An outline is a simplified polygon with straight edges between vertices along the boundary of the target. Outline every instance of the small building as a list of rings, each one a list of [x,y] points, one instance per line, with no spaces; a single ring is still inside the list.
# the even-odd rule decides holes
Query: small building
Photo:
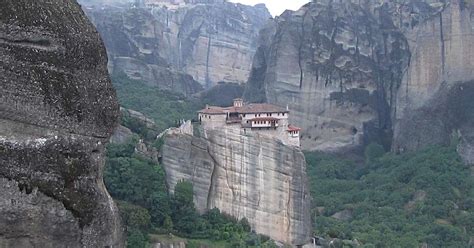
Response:
[[[288,130],[287,128],[288,136],[288,141],[292,144],[290,145],[300,146],[300,134],[301,128],[292,125],[288,125]]]
[[[295,126],[289,124],[288,120],[289,114],[289,110],[275,105],[265,103],[263,104],[245,104],[243,100],[239,98],[233,100],[233,106],[228,107],[208,106],[198,112],[198,118],[203,128],[210,129],[228,127],[241,129],[245,132],[256,132],[277,138],[281,140],[286,144],[296,146],[300,146],[300,133],[301,129]]]

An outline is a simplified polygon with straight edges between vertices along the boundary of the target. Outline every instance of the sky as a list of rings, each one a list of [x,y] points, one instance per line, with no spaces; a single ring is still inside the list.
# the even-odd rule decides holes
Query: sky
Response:
[[[249,5],[254,5],[260,3],[265,3],[267,7],[270,11],[273,16],[276,16],[282,14],[286,9],[295,10],[299,9],[302,6],[307,3],[311,1],[312,0],[230,0],[230,2],[236,2]]]

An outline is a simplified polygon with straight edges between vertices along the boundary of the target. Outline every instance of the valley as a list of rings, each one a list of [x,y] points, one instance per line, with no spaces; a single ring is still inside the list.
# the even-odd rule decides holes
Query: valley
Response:
[[[130,248],[285,247],[323,248],[370,247],[474,247],[474,0],[312,0],[298,8],[273,16],[276,5],[287,6],[284,1],[270,0],[252,5],[224,0],[1,0],[0,5],[0,215],[0,247],[126,247]]]

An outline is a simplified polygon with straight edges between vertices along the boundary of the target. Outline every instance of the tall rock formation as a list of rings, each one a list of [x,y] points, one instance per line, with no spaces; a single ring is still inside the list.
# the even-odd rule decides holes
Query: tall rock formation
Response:
[[[222,1],[201,1],[186,3],[178,1],[154,1],[158,3],[139,8],[132,7],[102,6],[86,5],[85,10],[98,29],[105,41],[109,54],[111,71],[123,70],[132,78],[142,79],[151,84],[186,93],[194,93],[200,89],[193,79],[207,87],[215,85],[219,81],[242,83],[247,80],[256,46],[258,31],[271,16],[264,5],[258,5],[254,7]]]
[[[386,1],[382,0],[346,1],[317,0],[304,6],[298,11],[285,13],[261,31],[260,42],[244,97],[251,101],[264,101],[283,106],[288,104],[293,113],[291,122],[299,124],[303,129],[302,145],[305,150],[342,151],[376,141],[396,151],[415,150],[431,144],[448,144],[454,135],[461,137],[460,154],[470,163],[474,162],[473,138],[474,102],[472,87],[474,78],[473,71],[473,3],[459,0],[444,1],[420,0]]]
[[[412,54],[410,65],[404,75],[403,81],[398,91],[397,102],[394,115],[395,119],[394,140],[393,149],[398,150],[415,150],[428,145],[437,144],[449,144],[454,136],[461,136],[460,153],[469,163],[474,163],[474,31],[474,4],[467,1],[452,0],[439,11],[432,13],[430,18],[405,32]]]
[[[118,212],[102,181],[105,146],[116,125],[119,111],[114,90],[108,77],[106,52],[99,35],[83,13],[79,5],[74,0],[1,0],[0,5],[0,241],[0,247],[124,247]]]
[[[288,244],[299,245],[308,243],[311,232],[310,201],[308,182],[306,176],[306,164],[303,153],[297,148],[283,145],[280,141],[257,134],[246,134],[234,129],[223,128],[207,130],[202,137],[176,132],[170,133],[166,138],[162,149],[163,163],[167,176],[167,181],[172,191],[179,180],[187,180],[193,183],[196,207],[200,212],[217,207],[223,212],[240,219],[244,217],[248,219],[253,229],[258,233],[267,235],[273,239]]]
[[[348,1],[333,1],[322,0],[309,3],[296,12],[288,11],[264,28],[261,35],[261,44],[257,52],[245,95],[246,99],[252,101],[265,101],[282,106],[289,105],[292,112],[291,122],[303,127],[302,140],[303,148],[311,150],[336,151],[355,148],[361,144],[374,140],[384,143],[385,137],[390,137],[391,124],[390,113],[397,87],[401,80],[403,71],[409,60],[409,50],[407,41],[401,32],[394,25],[391,19],[383,15],[375,16],[361,4]]]

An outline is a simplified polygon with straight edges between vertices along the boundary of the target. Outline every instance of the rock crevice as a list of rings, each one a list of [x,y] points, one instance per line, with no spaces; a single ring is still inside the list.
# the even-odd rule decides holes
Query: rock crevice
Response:
[[[298,148],[288,147],[276,140],[255,134],[250,135],[242,133],[237,130],[224,128],[220,130],[206,130],[203,138],[182,134],[171,134],[167,136],[162,150],[163,158],[162,162],[167,175],[167,182],[172,192],[177,182],[181,180],[187,180],[193,183],[196,207],[201,212],[217,207],[223,212],[240,219],[244,217],[248,219],[253,229],[258,233],[267,235],[273,239],[288,244],[301,245],[309,242],[311,231],[310,200],[305,169],[306,165],[304,156]]]

